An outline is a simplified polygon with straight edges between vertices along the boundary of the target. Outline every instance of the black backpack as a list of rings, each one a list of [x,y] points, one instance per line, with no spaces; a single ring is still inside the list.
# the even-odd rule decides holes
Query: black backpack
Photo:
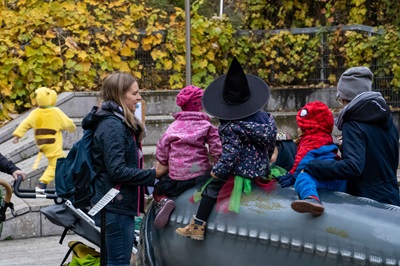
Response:
[[[55,186],[57,195],[62,198],[70,200],[76,208],[85,208],[90,206],[90,199],[94,194],[93,181],[96,176],[96,174],[93,168],[92,163],[91,145],[93,140],[94,130],[90,129],[91,130],[85,130],[81,139],[77,142],[73,144],[73,146],[65,158],[60,158],[57,160],[55,174]]]

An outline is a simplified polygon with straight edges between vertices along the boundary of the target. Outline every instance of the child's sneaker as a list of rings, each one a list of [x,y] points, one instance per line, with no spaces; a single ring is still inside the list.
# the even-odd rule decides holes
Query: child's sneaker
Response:
[[[47,188],[47,184],[43,183],[44,182],[39,182],[36,186],[37,189],[46,189]]]
[[[320,201],[313,197],[307,197],[303,200],[296,200],[292,202],[291,206],[294,211],[301,213],[310,213],[315,216],[319,216],[324,212],[324,208],[321,203]]]
[[[165,198],[159,202],[157,203],[156,216],[154,222],[154,226],[159,229],[163,227],[168,223],[169,219],[170,216],[175,207],[175,202],[172,200]]]

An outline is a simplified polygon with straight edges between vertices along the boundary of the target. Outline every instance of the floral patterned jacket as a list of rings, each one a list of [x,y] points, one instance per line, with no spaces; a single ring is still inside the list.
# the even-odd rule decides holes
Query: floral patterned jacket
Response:
[[[228,121],[219,127],[219,133],[222,143],[222,154],[219,160],[213,167],[213,172],[218,178],[225,179],[230,175],[238,175],[247,178],[254,178],[258,176],[268,176],[270,159],[274,149],[277,131],[275,121],[271,115],[263,111],[261,111],[242,121]]]

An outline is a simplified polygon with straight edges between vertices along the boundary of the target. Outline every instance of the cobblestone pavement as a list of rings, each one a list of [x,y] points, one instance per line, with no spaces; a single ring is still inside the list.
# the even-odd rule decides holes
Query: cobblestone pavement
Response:
[[[59,266],[68,250],[68,241],[81,241],[86,244],[95,248],[96,247],[83,238],[77,235],[67,235],[62,244],[59,244],[60,236],[55,236],[21,239],[0,241],[0,266]],[[71,254],[67,261],[68,263],[71,259]],[[96,250],[100,250],[97,247]]]

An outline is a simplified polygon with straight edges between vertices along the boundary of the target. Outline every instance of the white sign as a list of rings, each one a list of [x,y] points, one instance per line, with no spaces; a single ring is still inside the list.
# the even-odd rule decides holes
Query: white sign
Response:
[[[102,197],[102,199],[87,213],[92,216],[94,216],[95,215],[109,203],[115,196],[119,194],[120,191],[114,188],[111,188],[106,195]]]

